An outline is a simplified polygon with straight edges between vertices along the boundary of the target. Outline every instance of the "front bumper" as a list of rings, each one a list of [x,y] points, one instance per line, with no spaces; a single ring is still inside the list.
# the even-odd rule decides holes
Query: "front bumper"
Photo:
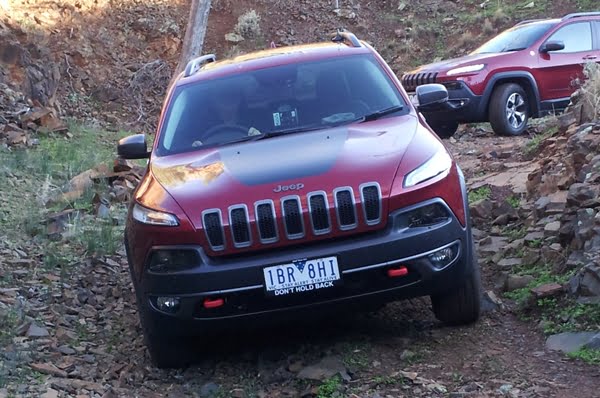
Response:
[[[469,227],[463,227],[441,199],[434,199],[393,212],[390,216],[387,228],[381,231],[339,240],[252,255],[220,258],[207,256],[200,247],[193,247],[200,255],[202,264],[186,271],[174,273],[152,273],[146,267],[137,284],[138,296],[148,304],[153,322],[164,322],[172,331],[175,318],[185,332],[191,332],[197,326],[210,323],[265,317],[269,318],[276,313],[293,313],[297,316],[297,310],[318,307],[349,306],[359,302],[384,302],[407,298],[436,294],[452,288],[471,272],[472,247]],[[287,295],[271,297],[266,295],[263,277],[263,267],[288,263],[292,260],[304,258],[321,258],[329,256],[337,256],[342,282],[340,286]],[[446,220],[432,226],[407,228],[404,223],[407,214],[413,210],[436,202],[445,208],[449,216]],[[456,248],[456,254],[450,263],[439,269],[427,256],[442,248],[450,246]],[[176,297],[180,303],[178,310],[174,313],[159,311],[156,302],[157,297]],[[386,271],[402,265],[408,269],[408,274],[401,277],[390,277]],[[203,304],[206,299],[215,300],[223,299],[224,305],[217,308],[205,308]]]
[[[443,109],[432,111],[424,111],[422,112],[428,122],[434,123],[439,122],[441,123],[451,121],[456,121],[460,123],[483,122],[487,121],[487,114],[482,96],[475,95],[465,83],[460,81],[453,81],[449,82],[440,82],[448,89],[448,101]]]

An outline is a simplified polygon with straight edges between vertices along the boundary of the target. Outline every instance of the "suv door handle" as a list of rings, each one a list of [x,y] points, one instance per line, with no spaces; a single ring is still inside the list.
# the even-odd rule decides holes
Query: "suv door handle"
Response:
[[[593,60],[597,58],[597,56],[593,55],[586,55],[588,56],[584,56],[583,59],[586,60]]]

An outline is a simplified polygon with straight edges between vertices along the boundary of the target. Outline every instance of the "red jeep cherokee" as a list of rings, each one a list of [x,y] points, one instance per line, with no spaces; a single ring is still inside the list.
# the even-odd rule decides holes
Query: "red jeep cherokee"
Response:
[[[167,95],[153,147],[148,153],[143,134],[121,139],[117,151],[122,158],[149,158],[147,171],[135,193],[128,214],[125,242],[146,343],[153,361],[160,367],[180,366],[188,359],[186,338],[224,328],[263,323],[278,314],[299,318],[320,308],[344,309],[430,294],[436,317],[452,325],[475,321],[479,314],[480,286],[479,272],[474,256],[464,178],[458,166],[409,101],[397,78],[375,50],[348,32],[339,31],[332,42],[265,50],[218,62],[212,54],[192,60]],[[447,91],[442,85],[428,85],[416,90],[422,107],[434,108],[447,101]]]
[[[472,122],[490,122],[495,133],[505,135],[519,135],[525,131],[529,117],[540,117],[552,112],[561,111],[568,105],[571,95],[577,87],[577,79],[583,79],[583,64],[592,61],[600,62],[600,12],[568,14],[561,19],[551,19],[524,21],[500,34],[466,56],[422,66],[402,76],[402,84],[409,93],[422,84],[441,83],[448,89],[449,97],[446,108],[424,113],[426,120],[440,137],[450,137],[456,130],[459,123]]]

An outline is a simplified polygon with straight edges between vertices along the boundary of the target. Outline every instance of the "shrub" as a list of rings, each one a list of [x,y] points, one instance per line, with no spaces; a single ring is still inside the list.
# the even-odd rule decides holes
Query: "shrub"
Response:
[[[581,91],[582,103],[584,110],[585,118],[592,120],[600,120],[600,65],[594,62],[589,62],[584,65],[584,73],[586,80],[582,85],[580,91]]]
[[[257,38],[260,34],[260,22],[261,18],[255,10],[250,10],[239,17],[236,25],[234,29],[236,33],[240,35],[246,39],[250,39]]]

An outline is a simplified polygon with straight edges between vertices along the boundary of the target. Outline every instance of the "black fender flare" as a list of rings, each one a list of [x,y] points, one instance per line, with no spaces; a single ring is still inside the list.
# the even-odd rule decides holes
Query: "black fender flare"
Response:
[[[526,71],[511,71],[507,72],[501,72],[493,75],[488,82],[484,91],[480,105],[480,114],[488,114],[487,110],[491,96],[495,87],[496,87],[499,82],[503,81],[526,80],[530,86],[526,87],[523,87],[531,100],[531,116],[536,117],[540,111],[540,96],[537,82],[531,73]]]

